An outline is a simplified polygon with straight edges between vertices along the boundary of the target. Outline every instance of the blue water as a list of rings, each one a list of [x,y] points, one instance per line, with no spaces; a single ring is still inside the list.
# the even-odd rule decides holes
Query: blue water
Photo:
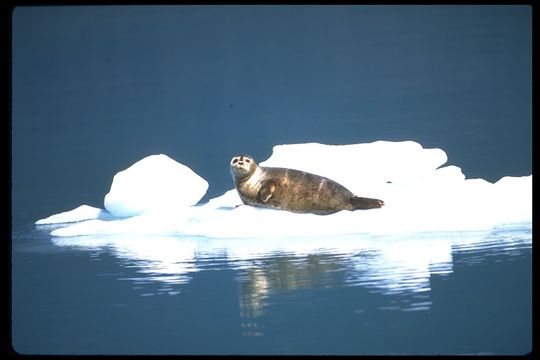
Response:
[[[359,235],[316,240],[326,245],[315,249],[307,239],[247,240],[194,238],[50,238],[51,227],[34,227],[35,220],[85,204],[102,208],[114,174],[150,154],[163,153],[190,167],[211,184],[203,202],[232,188],[228,165],[233,154],[248,153],[261,161],[271,154],[273,144],[315,142],[338,144],[410,140],[446,151],[449,164],[460,166],[467,178],[497,179],[531,174],[532,77],[531,8],[527,6],[100,6],[60,7],[17,7],[12,16],[12,148],[11,331],[13,348],[19,353],[78,354],[515,354],[531,351],[531,266],[532,230],[530,224],[478,233],[416,234],[376,238]]]
[[[307,247],[311,239],[288,239],[289,248],[283,248],[283,240],[190,238],[184,237],[116,237],[50,238],[48,231],[52,228],[21,229],[15,233],[13,255],[13,346],[22,353],[59,354],[521,354],[532,350],[531,227],[523,225],[483,232],[418,234],[371,238],[362,234],[323,239],[321,249]]]

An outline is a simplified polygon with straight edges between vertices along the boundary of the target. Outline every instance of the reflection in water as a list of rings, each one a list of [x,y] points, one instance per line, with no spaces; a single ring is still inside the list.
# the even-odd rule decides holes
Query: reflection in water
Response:
[[[453,252],[467,253],[466,262],[470,264],[478,263],[488,256],[493,256],[498,254],[517,255],[524,249],[530,248],[532,244],[532,230],[531,226],[508,225],[504,226],[500,226],[494,229],[485,237],[476,241],[460,242],[453,244]]]
[[[172,287],[175,285],[188,283],[191,279],[190,274],[198,270],[195,265],[195,256],[196,242],[189,239],[180,240],[174,237],[138,236],[128,235],[130,236],[93,236],[66,238],[52,238],[53,243],[60,246],[78,247],[82,250],[90,250],[94,257],[98,255],[97,251],[108,250],[116,257],[123,268],[133,268],[140,276],[119,277],[118,279],[132,281],[135,288],[143,288],[144,284],[157,283],[161,285],[158,289],[157,293],[167,293],[173,296],[179,292]],[[142,293],[143,297],[151,294]]]
[[[265,272],[262,268],[255,268],[247,271],[247,272],[240,280],[241,285],[240,294],[240,302],[241,316],[243,317],[254,318],[263,315],[263,310],[269,291],[269,286],[268,279]]]
[[[384,294],[393,294],[405,292],[425,292],[430,290],[429,277],[433,274],[445,275],[452,272],[452,264],[451,239],[445,238],[439,238],[433,235],[425,235],[425,238],[418,238],[401,241],[396,238],[388,238],[382,241],[377,248],[363,254],[356,255],[360,258],[353,262],[355,271],[351,272],[348,278],[348,282],[369,287],[375,292],[380,292]]]
[[[346,286],[361,286],[374,293],[388,295],[389,303],[379,309],[408,311],[429,309],[431,305],[430,294],[430,278],[435,275],[444,276],[453,272],[453,252],[468,252],[475,256],[467,256],[468,261],[480,261],[487,256],[503,253],[513,255],[531,247],[531,223],[496,228],[491,231],[452,233],[430,233],[388,236],[373,236],[359,234],[328,238],[250,239],[222,239],[185,237],[125,236],[52,238],[53,244],[89,250],[109,251],[118,258],[122,267],[135,269],[140,276],[122,277],[118,279],[133,281],[134,287],[142,291],[141,295],[150,295],[147,284],[161,284],[156,293],[179,294],[183,285],[191,281],[193,272],[220,269],[224,267],[235,269],[240,287],[239,302],[241,317],[246,320],[241,324],[245,335],[258,336],[265,334],[254,319],[264,315],[272,294],[299,289]]]
[[[264,335],[262,327],[259,323],[250,319],[255,319],[263,315],[270,289],[267,277],[263,268],[254,268],[247,271],[247,272],[240,281],[240,289],[239,300],[240,316],[242,319],[241,326],[243,330],[242,333],[243,336],[260,336]]]
[[[331,254],[313,254],[305,256],[296,256],[286,254],[273,256],[255,262],[250,266],[242,266],[238,280],[240,284],[240,305],[243,317],[257,317],[263,314],[263,308],[267,297],[271,292],[328,286],[334,286],[338,283],[335,274],[346,267],[346,262],[339,257]]]
[[[295,256],[285,253],[272,256],[254,261],[251,266],[243,264],[239,271],[240,292],[239,296],[240,316],[243,320],[241,324],[244,336],[264,336],[263,328],[255,319],[264,315],[269,296],[273,293],[288,290],[329,286],[335,286],[341,282],[336,280],[336,275],[346,266],[346,262],[339,256],[332,254],[315,254]]]

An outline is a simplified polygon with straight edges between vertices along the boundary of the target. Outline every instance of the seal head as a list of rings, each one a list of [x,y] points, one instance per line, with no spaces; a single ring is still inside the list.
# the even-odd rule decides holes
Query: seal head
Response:
[[[255,162],[252,157],[245,155],[242,155],[233,157],[230,164],[231,172],[235,181],[237,180],[241,181],[246,179],[253,174],[257,166]]]

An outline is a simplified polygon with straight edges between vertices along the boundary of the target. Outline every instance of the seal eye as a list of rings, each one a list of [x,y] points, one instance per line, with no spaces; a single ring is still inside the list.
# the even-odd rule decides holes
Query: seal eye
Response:
[[[236,164],[238,162],[238,158],[234,158],[232,162],[232,164]]]

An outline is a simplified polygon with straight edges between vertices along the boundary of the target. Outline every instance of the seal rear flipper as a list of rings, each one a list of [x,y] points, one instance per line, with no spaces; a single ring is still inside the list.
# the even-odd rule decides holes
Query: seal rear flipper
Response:
[[[353,207],[353,210],[362,209],[369,209],[380,208],[384,205],[384,201],[378,199],[366,198],[355,196],[350,197],[350,202]]]

